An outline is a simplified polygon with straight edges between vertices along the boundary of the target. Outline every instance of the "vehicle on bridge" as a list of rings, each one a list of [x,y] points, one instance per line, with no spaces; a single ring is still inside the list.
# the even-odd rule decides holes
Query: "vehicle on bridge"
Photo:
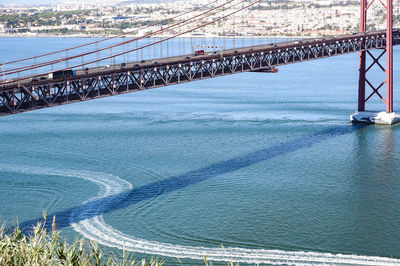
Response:
[[[196,50],[194,55],[197,56],[206,54],[205,53],[205,51],[203,50]]]
[[[59,70],[61,71],[56,71],[49,74],[48,73],[48,78],[51,79],[61,78],[70,77],[76,76],[76,70]]]

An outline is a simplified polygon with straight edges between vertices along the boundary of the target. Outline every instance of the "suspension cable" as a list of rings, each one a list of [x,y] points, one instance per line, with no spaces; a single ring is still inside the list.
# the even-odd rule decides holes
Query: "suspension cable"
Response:
[[[5,70],[0,72],[1,75],[9,75],[22,72],[58,63],[85,56],[102,51],[116,47],[136,41],[142,39],[150,37],[158,33],[161,33],[168,30],[175,28],[180,25],[185,23],[188,24],[192,23],[198,20],[198,19],[189,23],[188,22],[194,19],[205,15],[210,16],[214,13],[209,14],[209,13],[218,9],[236,0],[230,0],[226,2],[207,11],[195,16],[156,31],[130,40],[113,45],[99,49],[84,53],[72,56],[45,62],[28,66],[20,67],[18,68]],[[239,4],[239,3],[231,6],[225,9],[231,8]],[[243,2],[246,0],[242,0]]]
[[[186,13],[183,13],[176,16],[159,21],[143,27],[138,29],[134,31],[127,32],[119,35],[113,36],[100,40],[81,45],[76,46],[68,48],[61,50],[55,51],[48,53],[36,56],[6,62],[2,63],[0,63],[1,67],[6,65],[25,61],[39,58],[47,56],[65,52],[88,46],[95,44],[96,44],[109,40],[127,35],[161,24],[173,20],[182,16],[185,15],[195,12],[209,5],[216,3],[219,0],[215,0],[211,2],[196,8]]]
[[[239,9],[228,14],[196,27],[185,31],[164,39],[133,49],[113,55],[81,64],[75,65],[70,67],[57,70],[58,71],[63,71],[68,70],[101,61],[107,60],[111,58],[120,56],[131,52],[158,44],[183,35],[187,33],[192,32],[199,29],[216,22],[221,20],[227,17],[237,13],[243,10],[255,5],[255,4],[260,2],[263,0],[256,0],[256,1]],[[50,74],[53,72],[46,72],[48,73],[43,73],[39,75],[25,77],[14,80],[9,81],[0,83],[0,85],[4,85],[29,78],[34,78],[41,77],[41,76]]]

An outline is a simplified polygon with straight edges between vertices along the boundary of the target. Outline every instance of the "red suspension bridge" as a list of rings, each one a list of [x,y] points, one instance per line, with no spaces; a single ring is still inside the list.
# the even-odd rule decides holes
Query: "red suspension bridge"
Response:
[[[360,32],[348,35],[270,43],[266,41],[256,44],[227,47],[226,40],[212,38],[212,43],[204,39],[199,47],[211,48],[213,51],[193,50],[192,37],[188,52],[185,42],[180,43],[179,38],[201,30],[206,31],[207,27],[236,14],[258,3],[262,0],[229,0],[223,2],[215,0],[190,12],[172,17],[142,28],[141,30],[158,29],[138,37],[121,39],[122,35],[102,39],[69,48],[7,62],[0,64],[0,115],[11,114],[69,103],[175,84],[243,72],[274,72],[275,67],[291,63],[302,62],[351,53],[360,52],[358,100],[358,112],[351,117],[352,121],[369,122],[391,124],[397,122],[400,118],[393,113],[393,45],[400,45],[400,30],[393,28],[393,13],[392,0],[378,0],[385,11],[386,23],[386,31],[367,31],[367,11],[375,1],[361,0]],[[373,67],[379,67],[387,76],[378,86],[374,86],[367,78],[367,72]],[[366,103],[375,95],[381,99],[385,106],[385,112],[366,112]],[[171,44],[184,46],[183,53],[177,54],[177,49],[171,49]],[[380,49],[381,53],[377,57],[372,53],[373,49]],[[367,66],[367,57],[372,57],[372,64]],[[370,87],[372,91],[366,95],[366,87]],[[386,57],[386,65],[380,62]],[[136,56],[136,60],[129,59]],[[129,31],[126,35],[134,33]]]

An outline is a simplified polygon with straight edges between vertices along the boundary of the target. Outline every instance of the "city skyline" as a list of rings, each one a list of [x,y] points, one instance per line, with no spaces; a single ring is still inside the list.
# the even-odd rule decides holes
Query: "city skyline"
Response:
[[[57,4],[62,2],[66,3],[71,2],[90,2],[86,0],[64,1],[60,0],[5,0],[1,2],[3,3],[1,4],[9,5],[13,4],[22,5],[38,5]]]
[[[97,0],[96,1],[84,0],[5,0],[3,1],[2,1],[1,5],[48,5],[63,4],[82,3],[86,3],[101,2]],[[156,3],[169,2],[178,1],[176,0],[141,0],[143,1],[135,0],[129,0],[125,1],[119,0],[111,0],[106,2],[111,4],[114,3],[116,4],[120,2],[143,3]]]

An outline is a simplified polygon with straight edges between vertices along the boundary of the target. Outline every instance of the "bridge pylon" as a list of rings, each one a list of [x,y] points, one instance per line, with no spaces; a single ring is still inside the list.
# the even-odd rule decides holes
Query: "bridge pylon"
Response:
[[[385,46],[380,54],[376,57],[365,48],[365,37],[360,41],[362,47],[364,47],[360,53],[359,76],[358,101],[358,109],[355,114],[351,115],[350,120],[353,122],[363,122],[381,124],[392,124],[400,122],[400,116],[395,114],[393,111],[393,0],[387,0],[385,5],[384,0],[379,0],[386,12],[386,31]],[[361,0],[360,17],[360,33],[367,33],[367,12],[370,7],[376,0],[369,0],[369,4],[367,0]],[[367,78],[367,72],[373,67],[379,67],[385,74],[386,78],[378,86],[374,86]],[[381,112],[377,111],[366,111],[365,106],[367,101],[376,94],[384,103],[386,107],[386,110]],[[380,62],[381,58],[386,54],[386,66],[384,67]],[[384,98],[379,90],[385,86],[386,84],[386,94]],[[367,97],[366,92],[366,85],[372,89],[372,91]],[[367,68],[367,57],[372,58],[372,62]]]

